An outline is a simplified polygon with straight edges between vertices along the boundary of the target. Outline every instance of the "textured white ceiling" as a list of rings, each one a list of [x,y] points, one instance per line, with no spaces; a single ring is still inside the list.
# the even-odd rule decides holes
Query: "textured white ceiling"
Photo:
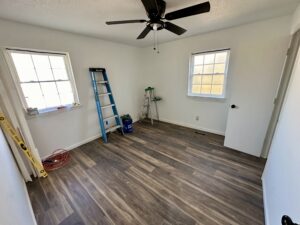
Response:
[[[100,38],[124,43],[137,46],[147,46],[152,44],[154,36],[150,33],[144,40],[136,40],[136,38],[144,28],[145,24],[130,24],[109,26],[105,25],[105,21],[110,20],[135,19],[147,19],[144,8],[140,0],[0,0],[0,18],[66,31],[77,33]],[[211,12],[209,13],[171,21],[176,24],[183,27],[189,31],[179,37],[165,30],[159,31],[159,38],[160,42],[164,42],[173,40],[180,38],[224,28],[230,27],[259,20],[290,14],[293,12],[300,0],[210,0],[211,4]],[[200,3],[206,0],[165,0],[167,4],[167,12]]]

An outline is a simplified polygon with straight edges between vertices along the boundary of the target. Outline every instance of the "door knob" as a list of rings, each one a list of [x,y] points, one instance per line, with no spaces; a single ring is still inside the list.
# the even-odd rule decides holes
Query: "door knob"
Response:
[[[238,107],[234,104],[232,104],[231,107],[233,109],[237,108]]]

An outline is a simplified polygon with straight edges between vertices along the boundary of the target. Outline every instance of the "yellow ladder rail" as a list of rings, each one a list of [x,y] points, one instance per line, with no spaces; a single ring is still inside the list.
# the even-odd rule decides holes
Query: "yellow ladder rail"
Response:
[[[4,114],[1,111],[0,113],[0,125],[7,134],[8,135],[10,136],[21,149],[25,155],[32,164],[37,170],[38,171],[40,176],[46,178],[48,175],[43,166],[38,160],[36,160],[31,151],[26,145],[23,140],[12,125],[11,124],[6,118]]]

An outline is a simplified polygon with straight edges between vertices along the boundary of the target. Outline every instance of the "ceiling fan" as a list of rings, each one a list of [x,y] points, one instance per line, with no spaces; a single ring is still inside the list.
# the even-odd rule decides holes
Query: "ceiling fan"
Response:
[[[156,31],[158,30],[165,29],[178,35],[180,35],[186,32],[186,30],[168,21],[182,18],[199,14],[205,13],[210,11],[210,3],[206,2],[195,5],[165,14],[166,4],[165,0],[141,0],[145,8],[149,20],[139,19],[141,20],[131,20],[113,21],[109,21],[105,23],[108,25],[124,24],[133,23],[146,23],[146,28],[142,32],[136,39],[141,39],[145,38],[148,33],[152,30]]]

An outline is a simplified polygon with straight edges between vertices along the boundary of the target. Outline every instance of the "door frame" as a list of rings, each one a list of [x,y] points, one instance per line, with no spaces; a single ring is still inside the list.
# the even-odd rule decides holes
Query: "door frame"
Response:
[[[280,82],[278,88],[276,97],[274,100],[274,106],[272,114],[264,141],[262,150],[261,157],[266,158],[267,158],[272,142],[273,138],[281,111],[286,94],[289,84],[290,80],[293,70],[296,59],[299,51],[300,41],[300,30],[298,30],[292,37],[292,39],[288,50]]]

